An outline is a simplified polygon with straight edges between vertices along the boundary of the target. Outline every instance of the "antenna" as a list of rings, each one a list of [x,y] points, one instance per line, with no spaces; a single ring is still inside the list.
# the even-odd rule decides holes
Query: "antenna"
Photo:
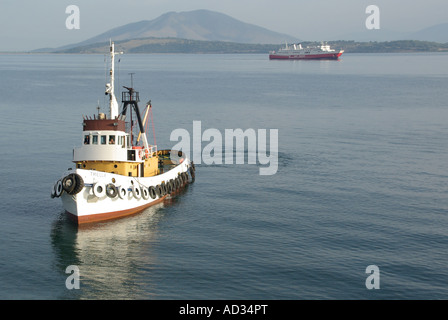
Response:
[[[136,73],[129,73],[129,74],[131,77],[131,88],[133,88],[133,75]]]
[[[109,97],[110,119],[115,119],[118,115],[118,106],[114,92],[114,69],[115,55],[118,54],[122,54],[122,52],[115,52],[114,49],[114,44],[115,43],[110,40],[110,59],[111,63],[110,74],[110,82],[106,84],[106,88],[105,95],[109,94]]]

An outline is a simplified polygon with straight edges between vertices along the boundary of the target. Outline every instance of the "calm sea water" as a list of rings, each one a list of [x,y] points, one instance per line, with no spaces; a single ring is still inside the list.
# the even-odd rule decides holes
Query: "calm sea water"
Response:
[[[130,85],[130,72],[143,103],[152,100],[158,148],[171,148],[176,142],[170,141],[170,134],[176,127],[192,131],[193,121],[201,121],[202,130],[214,127],[224,134],[225,129],[278,129],[278,173],[270,176],[259,176],[259,165],[248,164],[198,165],[196,181],[177,197],[134,216],[79,229],[66,220],[60,200],[50,198],[50,188],[65,170],[71,166],[72,148],[81,144],[82,115],[92,115],[105,105],[104,87],[106,75],[104,57],[100,55],[17,55],[1,54],[0,59],[1,160],[0,173],[0,299],[364,299],[448,299],[448,54],[345,54],[340,61],[269,61],[266,55],[123,55],[118,65],[117,86]],[[376,264],[380,271],[380,289],[366,289],[366,267]],[[80,268],[80,289],[66,289],[67,269],[71,264]]]

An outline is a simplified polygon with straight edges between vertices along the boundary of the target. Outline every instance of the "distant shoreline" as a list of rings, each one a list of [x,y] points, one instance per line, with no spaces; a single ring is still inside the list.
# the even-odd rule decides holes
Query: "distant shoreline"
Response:
[[[115,41],[117,49],[128,54],[234,54],[267,54],[271,51],[279,49],[282,45],[268,44],[249,44],[219,41],[209,41],[193,40],[173,38],[144,38],[142,39],[133,39],[129,40]],[[378,41],[364,42],[360,42],[342,40],[338,41],[330,41],[326,42],[334,49],[339,50],[343,50],[347,53],[408,53],[431,52],[448,52],[448,43],[443,43],[414,40],[404,40],[377,42]],[[50,53],[59,54],[104,54],[107,50],[108,43],[103,42],[94,44],[64,49],[41,49],[29,51],[20,51],[0,52],[2,54],[46,54]],[[311,46],[318,45],[322,42],[308,41],[304,41],[300,43],[304,46]]]

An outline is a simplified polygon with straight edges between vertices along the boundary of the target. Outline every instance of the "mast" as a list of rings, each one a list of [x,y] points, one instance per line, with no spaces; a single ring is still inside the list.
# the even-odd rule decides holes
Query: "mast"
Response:
[[[129,87],[122,86],[129,91],[122,92],[122,99],[123,107],[121,113],[121,115],[125,116],[129,105],[131,109],[130,111],[132,117],[132,110],[133,108],[137,118],[138,124],[141,134],[143,138],[143,143],[144,149],[148,149],[149,147],[143,123],[138,105],[139,100],[139,92],[135,91],[134,89]]]
[[[114,92],[114,63],[115,55],[118,54],[122,54],[122,52],[115,52],[114,49],[114,44],[115,43],[110,40],[110,58],[111,62],[110,75],[110,82],[106,84],[106,89],[105,94],[109,94],[109,98],[110,98],[109,102],[110,114],[110,119],[115,119],[119,114],[119,108]]]

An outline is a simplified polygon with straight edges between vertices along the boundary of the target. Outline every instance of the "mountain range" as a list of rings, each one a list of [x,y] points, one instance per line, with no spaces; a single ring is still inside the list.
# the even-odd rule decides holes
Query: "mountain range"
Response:
[[[259,46],[269,44],[278,45],[287,42],[298,42],[302,40],[290,35],[276,32],[251,24],[240,21],[222,13],[206,10],[196,10],[187,12],[168,12],[152,20],[145,20],[120,26],[81,42],[57,48],[49,48],[34,50],[38,52],[96,52],[99,47],[103,47],[111,39],[117,43],[122,43],[122,49],[129,52],[143,52],[142,47],[150,45],[153,50],[155,45],[160,46],[173,45],[173,39],[177,39],[176,48],[183,45],[192,45],[193,40],[196,47],[205,45],[197,41],[206,41],[215,43],[222,42],[237,44],[249,44]],[[404,33],[394,32],[386,29],[374,30],[365,30],[361,32],[345,35],[333,40],[351,40],[364,42],[375,41],[411,40],[430,41],[444,43],[448,43],[448,23],[430,27],[414,33]],[[259,50],[249,46],[248,52]],[[225,47],[225,44],[218,44],[217,47]],[[233,51],[228,47],[226,52]]]
[[[415,40],[430,41],[444,43],[448,43],[448,23],[443,23],[445,24],[440,24],[425,28],[417,32],[415,32],[409,35],[406,39]]]
[[[378,41],[386,41],[409,40],[414,40],[435,42],[442,43],[448,43],[448,23],[444,23],[422,29],[418,31],[414,32],[399,32],[383,28],[376,30],[369,30],[365,29],[361,31],[342,35],[333,40],[352,40],[361,42]]]
[[[173,38],[208,41],[222,41],[238,43],[255,44],[268,44],[290,42],[297,42],[300,40],[292,36],[276,32],[251,24],[246,23],[221,13],[207,10],[197,10],[186,12],[169,12],[164,14],[153,20],[145,20],[128,24],[115,28],[86,40],[78,43],[57,48],[57,51],[69,49],[75,47],[82,47],[97,43],[108,42],[110,38],[115,41],[145,38]]]

